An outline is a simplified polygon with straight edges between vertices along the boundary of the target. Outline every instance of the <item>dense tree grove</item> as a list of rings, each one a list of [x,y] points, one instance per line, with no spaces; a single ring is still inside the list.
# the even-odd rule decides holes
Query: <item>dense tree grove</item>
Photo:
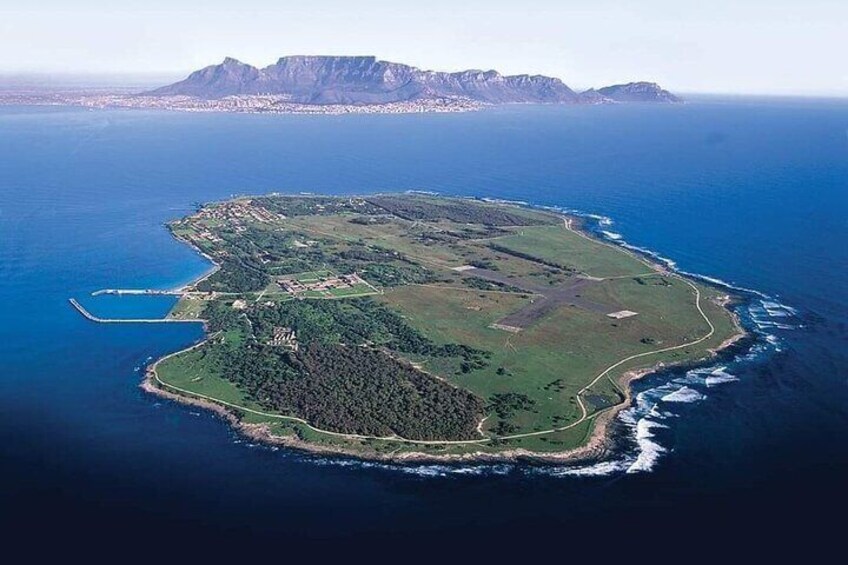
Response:
[[[293,300],[280,303],[272,307],[254,306],[247,313],[251,321],[254,333],[260,340],[270,336],[274,327],[284,326],[294,329],[300,343],[310,344],[315,343],[327,344],[368,345],[380,346],[401,353],[433,357],[457,357],[476,368],[485,366],[490,353],[461,344],[436,344],[412,326],[397,312],[369,298],[356,298],[345,300]]]
[[[470,276],[472,277],[464,277],[462,280],[463,284],[472,288],[483,290],[493,290],[506,292],[523,293],[527,292],[518,287],[498,281],[493,281],[477,277]]]
[[[578,272],[573,266],[561,264],[543,259],[530,254],[515,250],[509,248],[495,243],[491,243],[487,246],[495,251],[514,256],[523,259],[531,261],[568,272]]]
[[[378,216],[356,216],[349,220],[351,223],[359,225],[384,225],[392,222],[391,217],[384,215],[380,215]]]
[[[334,431],[372,435],[398,435],[412,439],[457,439],[473,437],[484,403],[470,392],[454,387],[394,357],[391,352],[427,357],[458,358],[463,371],[485,366],[490,353],[459,344],[437,344],[412,327],[395,311],[371,299],[361,298],[345,300],[290,300],[271,307],[253,304],[247,310],[234,310],[229,301],[215,300],[206,305],[204,315],[212,331],[238,330],[247,338],[238,343],[218,342],[211,345],[223,374],[264,407],[303,418],[316,426]],[[277,326],[294,328],[301,347],[296,351],[264,345]]]
[[[501,421],[505,421],[510,419],[519,411],[532,410],[535,405],[535,401],[523,393],[508,392],[491,395],[489,409],[495,412]]]
[[[387,263],[373,263],[365,267],[360,271],[370,283],[385,287],[401,286],[411,284],[425,284],[445,281],[450,280],[445,277],[431,270],[425,268],[419,265],[411,264]]]
[[[231,303],[220,300],[215,300],[206,303],[203,312],[203,318],[207,321],[208,329],[214,332],[236,329],[240,329],[249,323],[241,312],[232,308]]]
[[[249,267],[240,261],[227,259],[220,263],[220,269],[196,285],[197,289],[204,292],[216,291],[227,292],[250,292],[260,290],[269,284],[271,279],[268,274],[258,269]]]
[[[246,348],[227,358],[226,367],[231,379],[265,408],[302,417],[316,427],[338,432],[380,436],[398,435],[410,439],[463,439],[475,437],[477,424],[482,416],[483,402],[470,392],[454,387],[386,354],[382,351],[366,347],[314,344],[292,353],[266,347]]]

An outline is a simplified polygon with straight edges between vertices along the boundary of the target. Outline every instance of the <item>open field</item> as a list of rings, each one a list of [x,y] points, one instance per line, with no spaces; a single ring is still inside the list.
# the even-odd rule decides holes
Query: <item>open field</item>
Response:
[[[625,396],[618,383],[625,372],[665,363],[696,362],[738,331],[717,290],[668,273],[634,255],[572,230],[568,219],[546,212],[503,204],[407,195],[370,198],[279,197],[239,200],[231,211],[224,202],[173,224],[171,230],[217,260],[221,269],[181,299],[171,315],[181,319],[205,319],[216,337],[200,348],[169,358],[158,367],[162,384],[180,392],[239,408],[242,422],[269,424],[271,431],[317,446],[365,455],[497,453],[519,449],[540,453],[564,452],[585,445],[592,432],[596,415],[621,404]],[[292,335],[287,348],[261,346],[277,335]]]
[[[497,240],[497,245],[512,250],[527,254],[566,267],[572,267],[578,271],[594,277],[606,277],[636,275],[649,272],[650,268],[642,262],[624,253],[610,253],[603,249],[603,243],[589,241],[585,238],[566,229],[564,225],[542,226],[523,227],[514,234]]]
[[[192,295],[183,295],[168,315],[169,318],[182,319],[202,319],[202,313],[205,306],[205,299]]]

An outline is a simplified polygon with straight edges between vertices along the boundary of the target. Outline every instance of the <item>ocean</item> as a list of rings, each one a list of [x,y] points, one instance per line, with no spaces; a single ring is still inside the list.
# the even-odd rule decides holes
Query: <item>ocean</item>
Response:
[[[249,546],[291,557],[307,543],[325,539],[324,549],[361,543],[377,548],[465,549],[468,553],[546,548],[569,555],[649,555],[734,542],[775,551],[792,542],[836,543],[848,494],[848,171],[848,105],[846,101],[704,97],[676,106],[543,107],[517,106],[457,115],[290,116],[203,114],[37,107],[0,107],[0,508],[6,540],[42,533],[61,548],[99,544],[193,551],[223,545],[239,551]],[[589,466],[485,465],[385,465],[253,445],[212,414],[150,396],[138,388],[145,363],[201,339],[199,325],[97,325],[83,319],[67,302],[74,296],[99,314],[161,316],[173,298],[89,297],[103,287],[172,288],[206,271],[209,263],[170,237],[162,224],[190,212],[201,202],[268,192],[353,194],[380,191],[423,190],[447,194],[515,200],[590,214],[598,236],[646,251],[682,270],[734,287],[746,300],[737,309],[753,338],[706,367],[655,374],[635,384],[636,400],[615,425],[619,447],[608,462]]]

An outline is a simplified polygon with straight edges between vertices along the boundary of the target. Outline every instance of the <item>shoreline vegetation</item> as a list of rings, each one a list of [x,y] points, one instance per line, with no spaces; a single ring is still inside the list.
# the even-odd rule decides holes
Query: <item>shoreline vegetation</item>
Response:
[[[616,415],[631,404],[631,385],[637,378],[678,365],[702,365],[748,335],[727,305],[735,299],[712,286],[669,270],[646,256],[602,240],[584,229],[581,218],[510,203],[405,194],[381,196],[335,198],[335,197],[250,197],[206,205],[199,213],[169,225],[174,237],[192,247],[213,263],[203,276],[175,290],[190,307],[180,312],[180,303],[169,316],[190,316],[181,320],[205,323],[206,338],[180,351],[164,356],[147,367],[142,389],[171,400],[210,409],[250,439],[322,454],[407,463],[529,460],[562,464],[603,459],[615,446],[611,431]],[[320,298],[339,298],[334,304],[377,303],[379,308],[356,306],[371,317],[399,311],[428,340],[446,341],[444,323],[420,318],[414,294],[434,291],[424,299],[450,295],[445,312],[456,312],[458,304],[471,311],[469,315],[487,314],[489,307],[507,315],[480,330],[490,342],[472,337],[469,351],[491,342],[492,334],[507,352],[465,353],[456,360],[462,370],[450,371],[452,360],[384,349],[396,364],[394,369],[414,379],[431,378],[427,386],[441,382],[441,393],[471,404],[469,429],[453,439],[425,435],[449,432],[425,432],[421,438],[403,437],[392,428],[390,433],[365,433],[337,428],[335,431],[309,421],[311,419],[269,409],[268,392],[244,397],[244,387],[255,386],[249,379],[237,385],[222,377],[212,383],[209,368],[235,370],[221,361],[193,360],[191,378],[175,381],[174,363],[226,347],[244,347],[245,337],[229,327],[199,316],[223,300],[226,315],[237,313],[250,328],[252,347],[275,357],[285,348],[285,358],[307,360],[317,347],[305,341],[298,347],[274,335],[286,347],[270,347],[260,344],[252,334],[264,335],[256,310],[324,303]],[[383,280],[351,298],[308,293],[311,278],[291,283],[284,277],[246,293],[243,289],[229,296],[221,281],[233,285],[231,257],[220,252],[242,239],[217,241],[225,225],[247,234],[257,222],[278,231],[281,225],[294,226],[293,250],[327,245],[365,234],[395,237],[425,231],[428,255],[419,254],[419,249],[400,239],[397,247],[413,265],[452,272],[444,280],[408,281],[399,286]],[[670,333],[626,344],[629,355],[603,359],[605,368],[574,384],[563,378],[506,385],[495,380],[520,371],[508,364],[520,350],[533,349],[536,360],[561,346],[559,341],[545,341],[538,349],[535,340],[545,340],[543,330],[591,322],[604,332],[627,325],[648,324],[637,331],[658,331],[647,320],[648,311],[632,312],[621,305],[652,306],[645,296],[674,293],[661,300],[691,303],[708,328],[691,316],[667,308],[657,319],[678,326]],[[455,251],[463,244],[474,251],[473,265],[456,264],[455,257],[440,256],[439,239],[463,226],[474,232],[444,246]],[[450,207],[449,216],[482,212],[501,225],[464,224],[465,217],[416,219],[434,205]],[[360,209],[335,213],[326,211],[337,203],[356,201]],[[328,345],[331,358],[362,349]],[[593,273],[587,272],[582,255],[591,245]],[[305,285],[301,295],[285,296],[283,290]],[[386,207],[366,213],[361,207],[376,202]],[[381,346],[368,341],[358,347],[378,352]],[[320,414],[330,426],[348,425]],[[288,214],[275,212],[282,200]],[[544,246],[545,238],[555,237],[555,245]],[[324,282],[330,275],[308,275]],[[567,265],[560,252],[576,262]],[[350,247],[339,252],[353,257]]]

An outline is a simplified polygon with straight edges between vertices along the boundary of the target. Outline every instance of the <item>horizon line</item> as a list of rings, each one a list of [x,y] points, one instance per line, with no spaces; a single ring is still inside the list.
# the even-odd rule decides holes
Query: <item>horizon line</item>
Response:
[[[199,69],[184,71],[71,71],[65,70],[53,71],[31,70],[24,71],[0,69],[0,91],[10,87],[55,88],[66,87],[85,88],[129,88],[140,86],[137,81],[150,81],[154,79],[172,80],[180,80]],[[814,91],[782,91],[778,92],[750,91],[708,90],[669,87],[664,83],[659,83],[662,87],[676,94],[700,96],[757,97],[780,98],[807,98],[848,99],[848,92]],[[46,81],[78,79],[76,84],[5,84],[6,80],[12,81],[25,79]],[[86,84],[78,81],[107,79],[133,81],[137,83]],[[576,91],[581,92],[592,88],[636,82],[638,80],[623,80],[614,82],[609,85],[571,87]],[[158,83],[151,83],[143,86],[165,86]],[[648,79],[643,82],[657,82],[654,80]]]

